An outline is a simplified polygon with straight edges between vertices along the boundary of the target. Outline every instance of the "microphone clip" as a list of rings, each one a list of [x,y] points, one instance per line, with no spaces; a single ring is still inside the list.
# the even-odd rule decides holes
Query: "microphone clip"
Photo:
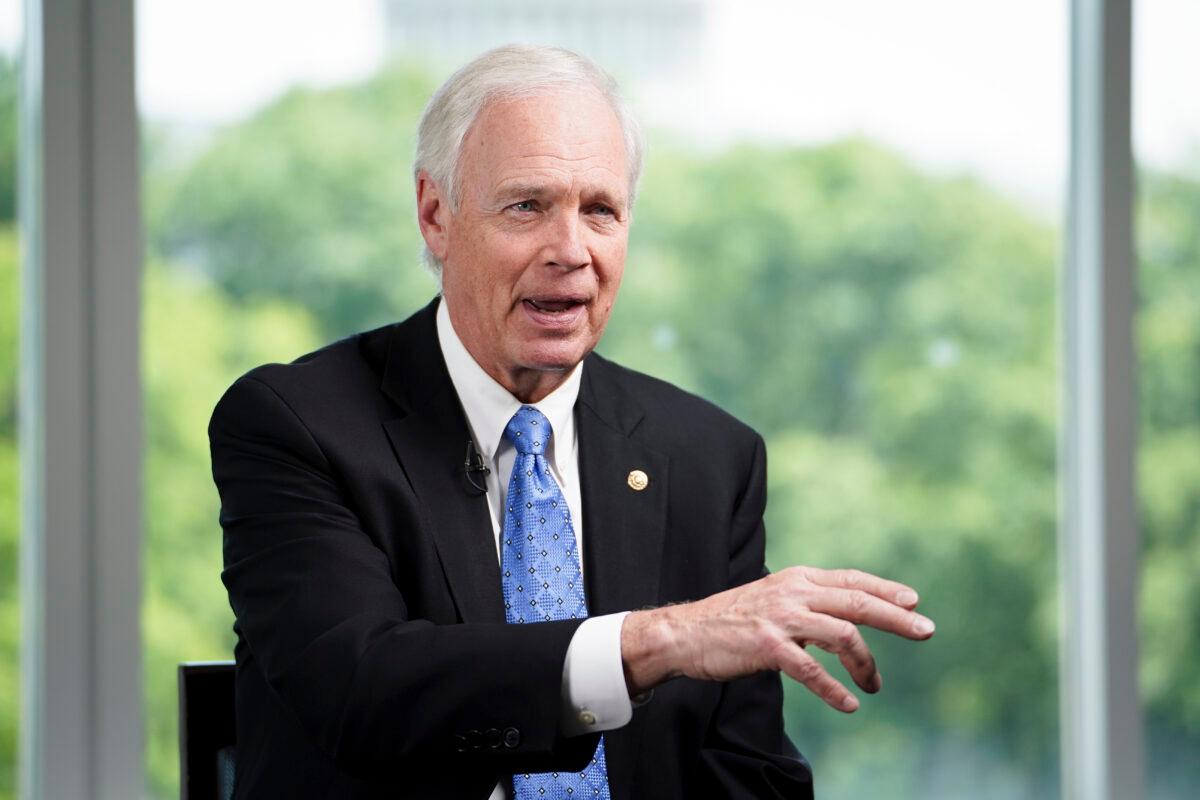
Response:
[[[464,477],[473,494],[480,495],[485,494],[487,490],[486,477],[491,471],[484,461],[483,457],[477,450],[472,440],[468,440],[466,444],[466,452],[463,463]]]

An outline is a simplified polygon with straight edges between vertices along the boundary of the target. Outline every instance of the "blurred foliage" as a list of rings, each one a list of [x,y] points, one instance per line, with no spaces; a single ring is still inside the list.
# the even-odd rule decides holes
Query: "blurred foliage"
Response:
[[[852,565],[909,582],[921,591],[924,608],[939,624],[936,639],[922,646],[867,632],[887,687],[852,718],[832,714],[802,688],[789,684],[787,711],[790,734],[813,762],[824,797],[977,797],[979,775],[986,774],[1000,796],[1030,798],[1057,795],[1056,453],[1056,233],[973,180],[927,177],[869,142],[851,140],[816,148],[737,148],[708,158],[654,152],[638,209],[627,285],[605,348],[619,360],[658,373],[660,355],[673,365],[673,377],[749,421],[767,437],[770,460],[769,563],[776,568],[798,563],[829,567]],[[655,353],[644,341],[666,344]]]
[[[206,423],[217,400],[236,376],[263,362],[288,360],[319,345],[320,338],[311,316],[295,304],[265,299],[234,305],[206,279],[169,270],[153,260],[148,266],[144,284],[143,375],[146,398],[146,474],[143,603],[144,687],[148,699],[146,741],[149,779],[156,797],[177,797],[178,763],[176,667],[180,661],[230,659],[233,647],[232,616],[219,575],[221,560],[221,538],[217,521],[220,503],[212,485]]]
[[[0,216],[0,800],[13,800],[16,790],[19,725],[19,647],[20,611],[18,599],[19,475],[16,436],[16,416],[18,361],[19,287],[18,250],[13,218]],[[6,122],[0,118],[0,130]]]
[[[939,628],[934,640],[919,646],[867,631],[885,678],[885,690],[850,718],[831,712],[801,688],[788,687],[786,711],[791,736],[813,762],[822,797],[1033,798],[1057,796],[1056,319],[1058,233],[1056,228],[971,178],[932,177],[867,141],[849,140],[818,147],[740,147],[702,156],[666,141],[654,142],[639,199],[622,296],[602,347],[607,355],[707,396],[760,429],[770,450],[770,565],[860,566],[914,584]],[[220,536],[206,440],[207,417],[224,387],[258,362],[289,360],[325,341],[401,317],[430,299],[435,285],[419,266],[409,162],[417,116],[432,86],[420,70],[397,67],[359,85],[322,91],[294,90],[247,119],[197,141],[164,127],[147,131],[145,202],[150,260],[146,277],[143,358],[147,404],[145,639],[148,780],[154,797],[177,794],[175,666],[181,660],[231,657],[231,616],[220,581]],[[1200,693],[1200,324],[1200,180],[1150,173],[1142,179],[1140,359],[1142,432],[1140,473],[1144,528],[1143,681],[1149,727],[1151,797],[1183,797],[1199,779]],[[0,243],[0,619],[0,798],[11,797],[15,726],[15,455],[13,437],[16,277],[10,201]]]
[[[424,102],[434,87],[415,72],[396,70],[363,85],[324,91],[295,89],[247,121],[218,132],[197,157],[179,165],[169,154],[158,157],[172,165],[163,171],[149,171],[146,215],[151,250],[210,277],[232,300],[282,299],[304,307],[320,321],[326,334],[336,338],[394,320],[401,311],[433,293],[433,278],[408,266],[417,262],[421,241],[416,227],[410,163],[415,126]]]
[[[1143,172],[1139,183],[1139,316],[1137,321],[1140,428],[1138,475],[1143,539],[1140,606],[1141,682],[1147,725],[1147,769],[1156,797],[1193,797],[1200,779],[1200,606],[1200,440],[1200,156],[1193,165],[1173,173]]]
[[[0,53],[0,220],[11,222],[15,217],[15,201],[17,189],[17,141],[18,133],[16,112],[18,96],[17,65],[8,55]]]

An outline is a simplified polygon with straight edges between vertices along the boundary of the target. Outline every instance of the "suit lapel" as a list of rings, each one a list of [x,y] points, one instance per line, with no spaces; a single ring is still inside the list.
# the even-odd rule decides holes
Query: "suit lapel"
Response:
[[[462,469],[469,429],[437,343],[436,300],[394,329],[385,361],[381,390],[401,409],[401,415],[382,423],[400,466],[419,501],[424,524],[432,537],[457,609],[464,622],[504,622],[501,582],[486,495],[469,490]],[[657,604],[667,506],[668,458],[631,437],[644,415],[638,402],[624,390],[612,364],[594,354],[587,359],[575,412],[579,442],[579,467],[583,508],[585,589],[590,614],[597,615]],[[641,491],[630,488],[628,477],[633,470],[642,470],[650,480]]]
[[[471,490],[463,470],[466,445],[470,438],[469,429],[436,341],[436,300],[394,330],[385,366],[381,389],[402,409],[402,415],[382,423],[402,469],[419,501],[424,525],[433,539],[450,591],[463,622],[505,622],[500,575],[486,494]]]
[[[643,416],[641,408],[614,374],[616,367],[594,354],[587,361],[576,409],[584,526],[584,578],[590,616],[647,607],[659,603],[659,584],[667,517],[669,457],[644,445],[632,436]],[[642,716],[637,713],[626,727],[605,734],[610,789],[614,797],[636,796],[633,778],[643,739]],[[639,469],[648,477],[648,482],[640,491],[630,486],[629,475]]]
[[[584,525],[585,585],[590,616],[636,609],[657,603],[663,540],[665,535],[668,465],[668,458],[631,438],[624,429],[612,425],[622,421],[616,416],[597,409],[592,403],[582,402],[576,406]],[[638,469],[650,478],[644,489],[636,490],[630,486],[629,475]],[[586,383],[591,370],[590,363],[584,374]]]

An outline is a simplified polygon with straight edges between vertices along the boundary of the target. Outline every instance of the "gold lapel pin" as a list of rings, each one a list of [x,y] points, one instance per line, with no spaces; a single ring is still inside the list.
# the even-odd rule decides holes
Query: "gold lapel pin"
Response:
[[[649,480],[648,475],[642,470],[637,469],[630,471],[627,477],[627,483],[629,487],[635,491],[642,491],[648,486]]]

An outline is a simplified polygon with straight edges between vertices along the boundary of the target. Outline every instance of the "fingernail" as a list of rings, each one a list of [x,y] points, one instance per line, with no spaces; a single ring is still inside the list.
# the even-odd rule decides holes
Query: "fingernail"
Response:
[[[935,625],[929,618],[919,617],[917,621],[914,623],[913,628],[918,635],[925,635],[932,634],[935,629]]]
[[[876,672],[873,677],[873,692],[879,692],[882,687],[882,679],[880,673]]]
[[[903,606],[913,606],[917,604],[919,600],[918,595],[912,591],[906,590],[898,593],[897,598],[897,603]]]
[[[859,706],[859,700],[853,695],[849,695],[842,701],[842,708],[848,712],[854,712]]]

